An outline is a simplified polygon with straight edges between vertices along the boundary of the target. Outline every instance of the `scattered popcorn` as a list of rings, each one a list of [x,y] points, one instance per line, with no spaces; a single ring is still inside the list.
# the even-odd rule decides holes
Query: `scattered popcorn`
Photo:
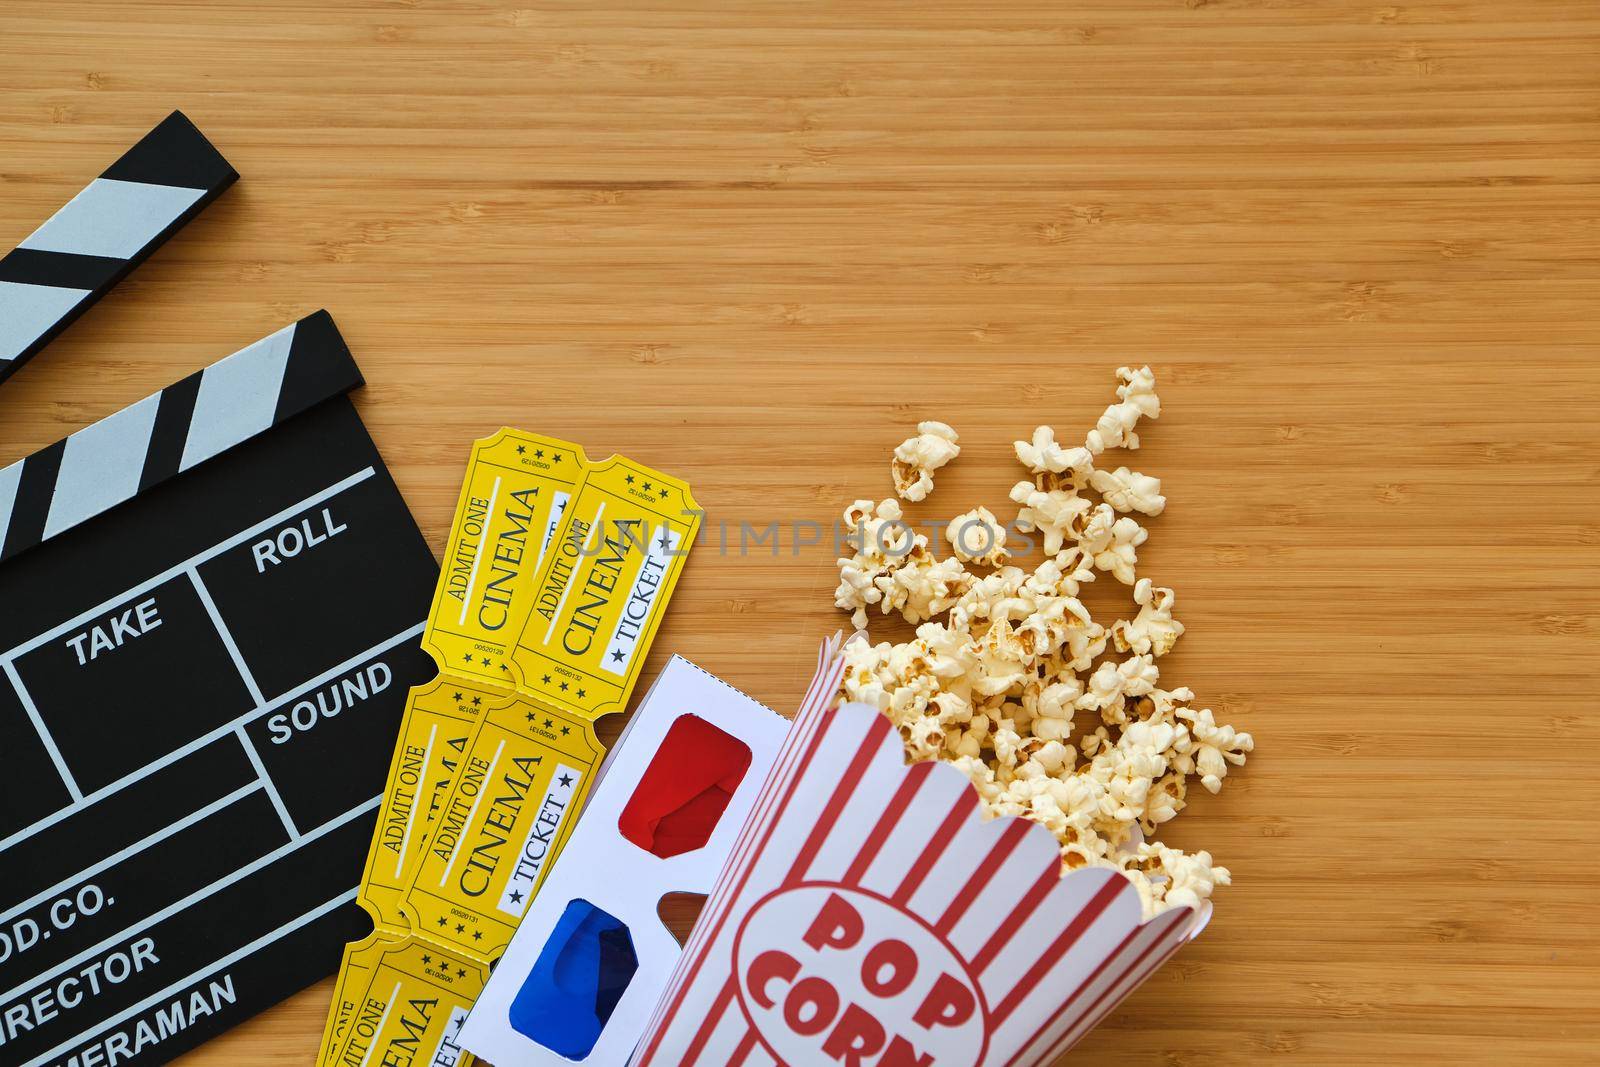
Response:
[[[899,612],[905,620],[914,624],[949,610],[966,590],[972,578],[957,559],[934,560],[924,549],[925,537],[909,561],[888,574],[874,579],[880,594],[880,606],[883,613]]]
[[[1107,407],[1094,428],[1086,437],[1085,448],[1096,456],[1108,448],[1125,447],[1131,450],[1139,449],[1139,437],[1133,430],[1141,417],[1159,419],[1160,403],[1155,391],[1154,375],[1148,366],[1136,371],[1126,367],[1118,368],[1117,375],[1122,384],[1116,389],[1120,402]]]
[[[1238,732],[1230,725],[1217,726],[1210,708],[1191,713],[1184,709],[1183,715],[1189,723],[1190,732],[1196,743],[1193,751],[1194,771],[1202,776],[1202,785],[1213,794],[1220,792],[1221,782],[1227,774],[1229,765],[1242,766],[1248,753],[1255,747],[1250,733]]]
[[[1136,549],[1148,539],[1148,532],[1129,517],[1117,518],[1109,505],[1100,503],[1089,512],[1078,542],[1079,548],[1092,559],[1093,565],[1097,570],[1110,572],[1122,583],[1132,585],[1135,581]]]
[[[1188,854],[1157,844],[1139,846],[1137,854],[1130,862],[1136,865],[1133,869],[1149,872],[1161,872],[1165,877],[1158,894],[1154,885],[1149,881],[1151,899],[1146,902],[1146,912],[1181,906],[1197,907],[1202,900],[1209,898],[1215,886],[1231,884],[1230,873],[1225,867],[1215,866],[1209,853],[1205,851]],[[1136,879],[1134,885],[1143,887]]]
[[[959,454],[958,435],[949,425],[935,421],[925,421],[918,424],[918,433],[896,447],[892,464],[892,473],[897,493],[901,498],[914,502],[922,501],[933,488],[932,473],[947,464]]]
[[[845,610],[854,610],[853,621],[858,630],[867,627],[867,607],[879,602],[882,594],[876,582],[889,573],[892,562],[909,551],[912,533],[904,523],[899,503],[892,498],[875,505],[871,500],[856,500],[844,511],[843,520],[856,551],[853,556],[838,558],[840,583],[836,590],[836,606]]]
[[[1126,697],[1147,695],[1153,691],[1159,675],[1152,656],[1136,655],[1120,663],[1104,660],[1090,678],[1085,694],[1078,700],[1078,708],[1099,711],[1108,724],[1127,725],[1122,713]]]
[[[998,567],[1010,556],[1005,547],[1006,531],[989,509],[979,507],[956,517],[947,525],[946,536],[956,557],[963,562]]]
[[[1015,530],[1042,535],[1044,558],[1031,572],[1012,564],[1004,525],[984,507],[956,516],[943,532],[953,554],[937,559],[927,537],[905,524],[897,500],[856,500],[845,512],[854,554],[840,557],[836,602],[865,631],[871,607],[918,625],[914,640],[871,644],[864,633],[845,645],[846,668],[839,698],[874,705],[898,727],[910,760],[944,759],[969,777],[989,814],[1021,816],[1043,825],[1058,838],[1064,868],[1096,866],[1119,870],[1137,888],[1147,917],[1176,906],[1197,906],[1231,878],[1205,851],[1186,853],[1145,838],[1186,808],[1191,777],[1212,794],[1255,747],[1251,735],[1217,723],[1210,709],[1194,709],[1188,688],[1162,689],[1157,660],[1171,651],[1185,627],[1174,617],[1175,593],[1138,574],[1138,550],[1149,534],[1128,512],[1156,517],[1166,508],[1159,480],[1128,469],[1096,470],[1095,457],[1111,447],[1139,448],[1137,423],[1161,413],[1151,370],[1119,368],[1118,402],[1108,407],[1081,447],[1063,447],[1047,425],[1014,446],[1033,478],[1013,485],[1009,498],[1019,506]],[[942,423],[926,422],[895,452],[896,491],[907,500],[922,500],[932,488],[932,473],[957,455],[956,434]],[[1132,588],[1133,614],[1106,627],[1095,620],[1077,596],[1101,572]],[[966,565],[993,569],[973,574]]]
[[[1171,589],[1154,587],[1150,579],[1142,578],[1134,584],[1134,601],[1141,607],[1135,619],[1115,622],[1110,631],[1113,643],[1119,651],[1145,653],[1158,657],[1168,653],[1184,630],[1183,624],[1171,616],[1176,594]]]
[[[1114,510],[1123,513],[1134,511],[1153,517],[1159,515],[1165,509],[1166,499],[1161,494],[1160,480],[1132,471],[1124,465],[1113,471],[1095,470],[1089,475],[1089,483]]]
[[[1030,441],[1015,441],[1014,448],[1018,459],[1035,474],[1073,472],[1081,472],[1086,478],[1094,458],[1087,448],[1079,447],[1064,449],[1055,440],[1054,430],[1048,426],[1039,426],[1035,430]]]
[[[1017,518],[1017,529],[1022,532],[1040,532],[1043,536],[1045,553],[1051,556],[1061,551],[1073,528],[1091,508],[1091,501],[1076,495],[1074,490],[1038,489],[1033,482],[1022,481],[1017,483],[1010,492],[1010,499],[1021,505]]]

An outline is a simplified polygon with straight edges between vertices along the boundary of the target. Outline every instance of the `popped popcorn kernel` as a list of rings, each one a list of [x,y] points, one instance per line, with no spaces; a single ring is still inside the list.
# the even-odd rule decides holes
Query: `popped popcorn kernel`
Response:
[[[1086,435],[1085,448],[1096,456],[1109,448],[1124,447],[1134,451],[1139,448],[1140,440],[1134,429],[1141,418],[1158,419],[1160,414],[1160,401],[1155,392],[1155,380],[1151,369],[1147,366],[1136,370],[1125,367],[1117,369],[1117,377],[1121,383],[1116,391],[1120,401],[1106,408],[1094,428]]]
[[[859,631],[867,626],[867,608],[879,602],[883,595],[876,582],[890,572],[893,561],[908,553],[912,542],[912,533],[905,524],[898,501],[890,498],[876,504],[866,499],[854,501],[843,513],[843,524],[851,531],[850,542],[855,551],[853,555],[837,558],[840,582],[835,592],[835,606],[853,612],[852,621]]]
[[[1112,471],[1094,470],[1089,477],[1089,483],[1115,511],[1125,513],[1135,511],[1153,517],[1161,514],[1166,505],[1166,499],[1161,493],[1161,480],[1130,470],[1126,465]]]
[[[972,576],[965,571],[958,559],[935,560],[925,552],[925,535],[917,535],[922,541],[905,564],[874,580],[879,593],[879,605],[884,615],[896,611],[908,622],[916,624],[950,609],[970,585]]]
[[[947,527],[945,535],[956,557],[965,563],[974,563],[997,568],[1008,559],[1010,554],[1005,547],[1006,530],[987,508],[978,507],[951,520]]]
[[[904,441],[895,449],[891,469],[897,494],[903,499],[915,502],[923,501],[933,488],[933,472],[946,465],[959,454],[958,435],[948,424],[935,421],[923,421],[918,424],[916,435]]]
[[[1136,887],[1147,918],[1172,907],[1197,906],[1232,877],[1205,852],[1186,853],[1146,838],[1187,807],[1191,778],[1213,794],[1254,749],[1252,735],[1216,721],[1211,709],[1193,709],[1190,689],[1161,687],[1159,663],[1186,629],[1174,616],[1175,592],[1138,575],[1138,551],[1150,535],[1129,513],[1158,516],[1166,506],[1159,479],[1129,469],[1097,470],[1094,459],[1109,448],[1139,448],[1138,423],[1160,417],[1160,403],[1150,367],[1118,369],[1117,403],[1108,406],[1081,446],[1063,447],[1047,425],[1013,447],[1033,478],[1013,484],[1008,495],[1019,507],[1014,530],[1041,535],[1045,558],[1030,571],[1015,565],[1000,520],[980,506],[955,517],[943,532],[952,554],[940,559],[928,537],[905,524],[897,500],[857,500],[844,511],[854,553],[840,557],[836,604],[864,631],[873,608],[918,625],[913,641],[870,643],[862,633],[844,647],[845,669],[839,700],[873,705],[897,727],[909,760],[940,759],[957,767],[972,782],[988,815],[1025,817],[1047,828],[1058,840],[1064,870],[1095,866],[1116,870]],[[905,500],[922,500],[932,488],[932,473],[959,453],[955,432],[943,423],[925,422],[895,452],[895,489]],[[1103,626],[1078,599],[1081,587],[1103,573],[1132,588],[1135,614]],[[974,574],[966,565],[993,568]]]
[[[1172,614],[1176,597],[1172,589],[1155,587],[1149,578],[1141,578],[1134,585],[1134,600],[1140,610],[1133,620],[1120,620],[1111,627],[1112,642],[1119,651],[1145,653],[1158,657],[1169,653],[1186,628]]]
[[[1101,503],[1087,512],[1081,523],[1078,546],[1090,558],[1095,569],[1110,573],[1124,584],[1133,585],[1136,580],[1137,548],[1147,540],[1148,532],[1130,517],[1117,518],[1109,505]]]
[[[1064,448],[1056,442],[1053,428],[1041,425],[1035,429],[1029,441],[1014,441],[1014,448],[1017,458],[1035,474],[1072,472],[1086,480],[1094,458],[1087,448],[1081,447]]]
[[[1076,495],[1075,490],[1041,489],[1031,482],[1023,481],[1015,484],[1009,494],[1012,501],[1021,505],[1016,520],[1017,529],[1023,533],[1038,532],[1043,535],[1044,552],[1050,556],[1059,553],[1092,506],[1091,501]]]

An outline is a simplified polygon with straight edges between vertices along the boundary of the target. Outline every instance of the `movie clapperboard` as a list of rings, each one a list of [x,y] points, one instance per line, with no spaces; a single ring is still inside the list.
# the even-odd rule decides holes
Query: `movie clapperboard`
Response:
[[[238,179],[236,171],[184,114],[175,110],[8,254],[0,258],[0,382],[5,380]]]
[[[346,393],[363,381],[330,316],[320,311],[0,472],[0,1064],[92,1067],[163,1062],[334,971],[344,944],[371,926],[354,900],[407,690],[437,673],[418,643],[438,567]]]

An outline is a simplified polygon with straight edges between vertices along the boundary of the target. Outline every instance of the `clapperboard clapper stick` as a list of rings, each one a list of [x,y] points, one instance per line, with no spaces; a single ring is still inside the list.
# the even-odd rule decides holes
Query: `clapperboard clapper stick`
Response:
[[[436,674],[417,641],[437,577],[437,566],[347,394],[363,380],[330,317],[320,311],[0,472],[0,919],[0,1064],[160,1064],[335,970],[343,944],[371,926],[353,901],[407,690]]]
[[[5,380],[239,178],[236,171],[184,114],[176,110],[0,261],[0,379]]]

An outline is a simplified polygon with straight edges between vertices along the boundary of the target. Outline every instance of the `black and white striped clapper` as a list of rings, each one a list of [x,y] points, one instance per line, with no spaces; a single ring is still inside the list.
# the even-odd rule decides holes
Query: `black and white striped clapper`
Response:
[[[319,311],[0,471],[0,561],[69,529],[299,413],[315,403],[363,385],[361,374],[327,311]]]
[[[183,114],[175,111],[0,261],[0,381],[4,380],[158,248],[163,242],[237,180],[237,172]]]

